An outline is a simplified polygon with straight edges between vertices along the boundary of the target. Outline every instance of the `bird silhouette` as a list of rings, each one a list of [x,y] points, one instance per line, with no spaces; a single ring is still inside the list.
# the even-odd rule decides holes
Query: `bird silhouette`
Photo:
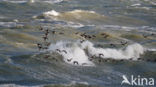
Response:
[[[41,37],[45,40],[44,41],[48,40],[48,37],[46,36]]]
[[[43,29],[44,28],[40,26],[39,30],[41,30],[42,32]]]
[[[82,43],[86,40],[81,40],[80,43]]]
[[[105,55],[101,53],[99,55],[100,58]]]
[[[111,43],[110,46],[112,47],[116,47],[116,45]]]
[[[38,43],[37,44],[39,51],[42,49],[42,44]]]
[[[62,53],[63,51],[66,55],[67,53],[67,51],[66,50],[62,50]]]
[[[68,63],[69,62],[73,59],[71,58],[72,59],[67,59]]]
[[[129,42],[125,41],[121,41],[121,43],[120,41],[121,45],[125,45]]]
[[[61,50],[57,49],[56,50],[56,51],[61,52]]]
[[[79,65],[78,61],[74,61],[73,64],[75,64]]]

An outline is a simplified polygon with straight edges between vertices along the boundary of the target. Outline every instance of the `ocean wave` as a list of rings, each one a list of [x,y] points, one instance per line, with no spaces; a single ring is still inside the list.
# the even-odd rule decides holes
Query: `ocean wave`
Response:
[[[20,3],[18,4],[23,3],[30,3],[41,2],[53,4],[55,3],[59,3],[65,0],[1,0],[5,2],[16,3]]]
[[[70,21],[75,22],[79,22],[77,23],[84,22],[88,23],[92,22],[96,22],[105,21],[103,20],[107,18],[107,17],[103,15],[99,14],[94,11],[80,10],[76,10],[64,12],[58,12],[54,10],[50,10],[52,11],[43,12],[41,15],[37,16],[35,16],[32,18],[44,19],[42,18],[47,19],[58,20],[72,22]]]
[[[52,52],[56,52],[61,55],[63,56],[63,60],[68,63],[70,64],[74,64],[75,61],[79,63],[76,65],[87,65],[91,66],[95,64],[93,62],[89,60],[92,56],[95,56],[96,58],[111,59],[119,60],[121,59],[125,59],[130,60],[128,59],[136,60],[138,60],[136,59],[140,57],[140,55],[144,53],[146,49],[141,45],[137,43],[129,45],[125,48],[116,49],[114,48],[100,48],[94,47],[94,44],[93,43],[89,41],[84,41],[82,44],[79,40],[75,42],[65,42],[61,41],[55,44],[51,44],[49,48],[49,51]]]
[[[13,22],[0,22],[0,27],[14,27],[18,24],[17,23]]]
[[[44,87],[42,86],[25,86],[13,84],[2,84],[4,85],[0,85],[0,87]]]

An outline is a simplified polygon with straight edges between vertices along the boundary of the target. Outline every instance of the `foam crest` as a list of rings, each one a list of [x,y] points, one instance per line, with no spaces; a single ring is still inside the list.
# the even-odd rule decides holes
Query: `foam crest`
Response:
[[[48,11],[44,13],[43,14],[43,15],[48,16],[58,16],[60,13],[54,10],[50,10],[52,11]]]
[[[82,43],[81,44],[79,40],[75,42],[65,42],[61,41],[55,44],[51,44],[49,48],[49,51],[56,52],[63,56],[64,61],[70,64],[74,64],[74,61],[77,61],[79,64],[76,65],[94,65],[94,63],[88,59],[91,58],[89,57],[95,56],[95,58],[102,58],[107,59],[109,58],[117,60],[122,59],[128,59],[137,60],[137,58],[139,58],[141,54],[143,54],[145,50],[145,48],[141,45],[137,43],[130,45],[129,45],[125,48],[116,49],[114,48],[100,48],[94,47],[94,44],[89,41],[85,41]]]

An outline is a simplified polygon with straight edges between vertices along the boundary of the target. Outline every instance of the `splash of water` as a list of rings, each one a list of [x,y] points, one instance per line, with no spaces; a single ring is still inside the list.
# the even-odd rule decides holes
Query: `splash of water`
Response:
[[[94,47],[94,44],[92,42],[88,41],[86,41],[82,43],[79,40],[75,42],[65,42],[61,41],[56,43],[57,44],[51,44],[49,48],[49,51],[53,52],[57,52],[58,54],[62,55],[64,61],[70,64],[74,64],[75,61],[79,62],[78,63],[78,65],[94,65],[94,63],[88,59],[92,56],[96,56],[94,57],[99,58],[99,54],[103,54],[104,55],[100,57],[106,59],[108,59],[109,58],[117,60],[122,59],[128,59],[126,60],[130,59],[137,60],[137,58],[139,58],[141,54],[143,54],[145,50],[145,48],[141,45],[137,43],[129,45],[125,48],[116,49],[114,48],[100,48]]]

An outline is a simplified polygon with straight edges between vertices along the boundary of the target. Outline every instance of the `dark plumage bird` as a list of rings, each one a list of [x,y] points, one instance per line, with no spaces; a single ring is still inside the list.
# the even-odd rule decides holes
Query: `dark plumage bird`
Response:
[[[45,32],[48,33],[49,33],[49,29],[46,29]]]
[[[138,58],[137,60],[142,60],[142,58]]]
[[[39,51],[42,49],[42,44],[37,43],[37,44]]]
[[[108,35],[104,35],[104,38],[108,38],[110,36]]]
[[[105,33],[101,33],[101,36],[105,37],[103,38],[108,38],[109,36],[109,35]]]
[[[95,38],[97,36],[93,35],[91,36]]]
[[[63,51],[66,55],[67,53],[67,51],[66,50],[62,50],[62,53]]]
[[[119,42],[122,44],[120,45],[125,45],[129,42],[125,41],[126,42],[123,41]]]
[[[106,33],[101,33],[102,36],[106,35]]]
[[[56,50],[56,51],[61,52],[61,50],[57,49]]]
[[[48,47],[43,47],[43,49],[48,49]]]
[[[102,61],[103,60],[99,59],[98,62],[101,63]]]
[[[116,47],[116,45],[111,43],[110,46],[112,47]]]
[[[82,43],[86,40],[81,40],[80,43]]]
[[[45,55],[44,58],[46,58],[46,59],[50,57],[50,55]]]
[[[40,26],[39,30],[41,30],[42,32],[43,29],[44,28]]]
[[[156,34],[152,33],[151,36],[154,36]]]
[[[120,60],[121,62],[125,60],[123,59]]]
[[[69,62],[73,59],[71,58],[72,59],[67,59],[68,63]]]
[[[58,34],[62,35],[65,34],[61,32]]]
[[[78,32],[75,33],[76,35],[80,33]]]
[[[50,46],[51,43],[50,42],[46,42],[45,46],[46,44],[46,46]]]
[[[93,38],[89,35],[87,35],[87,38],[89,39]]]
[[[143,37],[146,38],[149,36],[144,34],[143,33]]]
[[[56,32],[57,31],[52,31],[52,34],[55,34]]]
[[[74,61],[73,64],[75,64],[79,65],[78,61]]]
[[[101,53],[99,55],[100,58],[105,55]]]
[[[86,33],[84,33],[79,36],[86,38],[86,36],[87,38]]]
[[[96,58],[96,55],[94,55],[90,57],[93,59]]]
[[[48,36],[49,32],[45,32],[45,36]]]
[[[88,58],[90,62],[91,60],[92,62],[93,58]]]
[[[46,36],[41,37],[45,40],[44,41],[48,40],[48,37]]]
[[[156,62],[156,59],[153,61]]]

